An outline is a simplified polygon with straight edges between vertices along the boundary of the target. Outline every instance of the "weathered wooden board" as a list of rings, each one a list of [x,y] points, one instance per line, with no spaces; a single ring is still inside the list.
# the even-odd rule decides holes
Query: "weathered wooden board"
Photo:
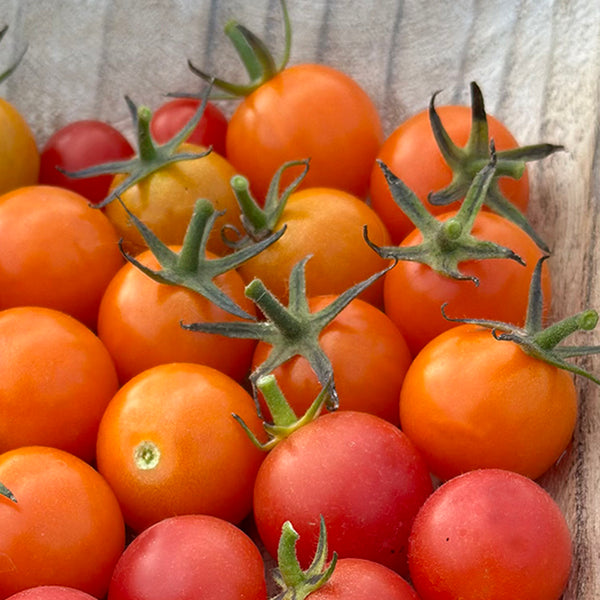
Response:
[[[468,83],[476,79],[483,91],[488,112],[505,121],[522,144],[544,141],[565,144],[566,151],[530,167],[532,191],[530,219],[553,248],[553,315],[556,319],[589,306],[600,307],[599,240],[600,181],[598,132],[600,65],[600,3],[595,0],[444,0],[433,2],[418,0],[288,0],[294,31],[292,62],[323,61],[349,73],[367,89],[379,107],[388,133],[404,118],[425,107],[432,92],[442,90],[438,101],[468,103]],[[0,0],[0,20],[11,27],[0,48],[0,65],[8,65],[27,42],[28,50],[20,69],[0,87],[0,93],[16,105],[27,118],[42,145],[53,130],[72,119],[97,118],[108,120],[130,134],[129,115],[123,98],[126,93],[140,104],[156,107],[167,92],[200,90],[200,82],[187,68],[187,59],[226,78],[243,78],[244,73],[221,28],[233,16],[267,39],[275,49],[282,49],[281,9],[276,0]],[[565,600],[590,600],[600,597],[600,503],[596,495],[600,481],[600,394],[595,386],[580,380],[581,410],[573,445],[555,469],[541,480],[568,516],[578,554]],[[586,366],[600,373],[600,359],[589,359]],[[592,334],[586,341],[600,343],[600,334]]]

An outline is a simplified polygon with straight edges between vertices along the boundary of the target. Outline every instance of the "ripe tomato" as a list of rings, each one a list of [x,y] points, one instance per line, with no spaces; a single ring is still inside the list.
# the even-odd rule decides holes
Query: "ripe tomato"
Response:
[[[424,462],[410,441],[396,426],[374,415],[353,411],[339,411],[325,414],[298,429],[279,443],[268,453],[259,470],[254,489],[254,516],[260,538],[271,555],[276,555],[283,524],[289,519],[299,534],[297,553],[300,564],[306,568],[311,561],[319,531],[321,514],[326,523],[329,546],[341,557],[365,558],[382,564],[401,574],[407,573],[406,554],[408,537],[413,519],[421,505],[432,491],[432,482]]]
[[[255,432],[262,428],[252,397],[234,380],[213,368],[192,363],[171,363],[151,368],[141,373],[122,386],[108,406],[100,424],[97,445],[97,466],[117,495],[127,523],[138,532],[170,515],[195,513],[210,514],[237,523],[250,513],[255,476],[264,456],[234,419],[232,413],[238,414]]]
[[[395,424],[399,424],[398,401],[402,382],[411,360],[407,344],[398,329],[384,313],[372,305],[357,298],[339,313],[330,324],[325,327],[319,337],[319,343],[331,362],[341,409],[362,411],[374,414]],[[322,387],[309,363],[304,357],[296,356],[272,371],[288,403],[298,415],[304,414]],[[254,353],[252,369],[265,362],[271,347],[268,343],[259,342]],[[316,312],[329,304],[336,296],[320,296],[309,299],[310,312]],[[263,414],[268,415],[268,410],[263,403]]]
[[[118,246],[118,237],[112,225],[101,212],[89,207],[84,197],[65,189],[49,186],[30,186],[17,189],[0,196],[0,309],[29,305],[43,306],[64,311],[80,320],[91,328],[95,327],[99,304],[106,286],[124,262]]]
[[[150,132],[157,143],[162,144],[167,142],[185,126],[198,110],[201,100],[192,98],[175,98],[164,103],[154,112],[150,124]],[[186,141],[200,146],[211,147],[222,156],[226,155],[225,141],[227,128],[227,119],[223,112],[212,102],[207,102],[202,117]]]
[[[362,198],[366,197],[371,168],[383,139],[383,130],[377,110],[367,93],[349,76],[326,65],[304,64],[285,68],[242,100],[230,119],[226,139],[226,155],[237,170],[249,179],[253,193],[260,200],[264,199],[273,175],[285,162],[310,158],[310,169],[300,187],[326,187],[337,188]],[[282,178],[283,185],[288,185],[298,173],[291,169]]]
[[[158,283],[130,263],[126,263],[108,285],[100,305],[98,320],[98,335],[109,350],[115,362],[121,383],[148,368],[170,362],[190,362],[204,364],[220,370],[240,383],[248,373],[256,342],[252,340],[191,332],[182,328],[179,323],[240,320],[197,293],[179,286]],[[237,271],[229,271],[215,278],[217,285],[242,308],[251,315],[255,312],[254,304],[244,295],[244,284]],[[160,265],[149,249],[135,258],[154,271]],[[171,247],[175,252],[179,247]]]
[[[400,400],[400,419],[402,429],[420,451],[434,474],[444,480],[466,471],[486,467],[495,467],[514,471],[535,479],[552,466],[569,444],[575,424],[577,411],[576,389],[571,374],[527,354],[514,342],[496,340],[489,329],[470,324],[464,324],[452,328],[431,341],[413,360],[404,379]]]
[[[309,595],[310,600],[364,600],[368,598],[377,598],[389,600],[419,600],[417,594],[407,581],[395,572],[379,563],[363,559],[351,558],[342,558],[337,561],[332,575],[328,582]]]
[[[40,158],[39,184],[51,185],[69,189],[83,196],[93,203],[98,203],[106,197],[113,177],[109,174],[80,179],[71,178],[59,171],[57,167],[69,172],[73,172],[102,163],[130,158],[134,155],[134,150],[125,136],[117,129],[105,122],[91,119],[72,122],[54,132],[42,147]]]
[[[427,110],[423,110],[405,121],[386,138],[377,156],[382,161],[414,192],[432,214],[440,214],[457,207],[451,205],[447,206],[436,206],[427,201],[428,194],[446,187],[452,181],[452,172],[441,154],[432,131]],[[394,201],[380,168],[375,163],[372,167],[370,186],[370,195],[372,206],[382,219],[389,231],[393,242],[398,244],[412,231],[413,226],[410,220]],[[458,146],[463,146],[467,143],[471,127],[471,110],[468,106],[447,105],[438,107],[436,110],[453,142]],[[502,193],[524,213],[529,199],[529,183],[527,171],[518,179],[503,176],[498,182]],[[498,119],[488,115],[489,138],[494,140],[497,151],[515,148],[519,144],[510,132]]]
[[[0,455],[0,480],[10,487],[17,499],[17,504],[5,498],[0,498],[0,598],[5,598],[27,588],[42,585],[59,585],[77,588],[99,599],[106,593],[112,571],[125,546],[125,530],[122,515],[114,494],[104,479],[90,465],[68,453],[57,449],[30,446],[16,449]]]
[[[36,184],[38,179],[40,160],[39,151],[32,131],[24,118],[12,104],[0,97],[0,195],[17,188]]]
[[[381,220],[367,204],[349,193],[331,188],[311,188],[291,193],[277,223],[277,229],[286,225],[286,231],[277,241],[256,256],[242,264],[238,270],[246,282],[259,278],[271,292],[283,302],[287,304],[288,278],[293,267],[308,255],[313,255],[306,266],[306,285],[307,295],[340,294],[353,285],[384,269],[388,262],[370,249],[363,238],[363,226],[367,225],[369,233],[375,243],[383,245],[388,244],[389,236]],[[382,305],[383,280],[379,279],[362,293],[361,298],[377,305]]]
[[[459,476],[439,487],[423,505],[414,522],[409,543],[409,563],[411,579],[421,600],[445,600],[449,598],[469,600],[511,600],[517,597],[521,600],[559,600],[566,585],[572,560],[571,538],[565,519],[559,507],[545,490],[525,476],[497,469],[482,469]]]
[[[46,586],[37,586],[26,589],[10,596],[7,600],[95,600],[94,597],[78,589],[64,586],[55,586],[50,585]]]
[[[61,448],[89,462],[94,459],[97,430],[102,414],[118,387],[116,371],[108,350],[90,330],[77,320],[62,312],[40,307],[17,307],[0,311],[0,377],[3,383],[0,398],[0,452],[26,445],[42,445]]]
[[[163,243],[170,245],[181,245],[197,199],[204,198],[210,200],[217,211],[225,211],[224,215],[218,218],[206,248],[219,256],[230,251],[221,239],[220,230],[225,223],[229,223],[241,229],[239,218],[240,209],[229,182],[236,173],[234,167],[224,158],[216,153],[212,153],[196,159],[179,161],[165,165],[123,192],[120,196],[126,207],[152,230]],[[124,240],[126,251],[136,253],[146,248],[143,239],[119,201],[114,200],[102,209]],[[197,153],[204,152],[205,148],[189,144],[182,144],[178,151]],[[111,191],[124,181],[127,175],[116,175],[111,185]]]
[[[140,597],[146,600],[180,600],[184,598],[193,598],[197,600],[266,600],[266,586],[263,561],[259,549],[242,530],[226,521],[208,515],[184,515],[167,518],[150,527],[137,536],[127,548],[116,565],[109,588],[108,600],[133,600]]]
[[[486,318],[522,325],[525,318],[529,294],[529,286],[534,268],[542,253],[528,234],[508,220],[486,210],[477,214],[471,234],[481,240],[491,241],[510,249],[525,261],[525,266],[508,259],[471,260],[460,263],[460,269],[465,275],[477,277],[479,283],[478,287],[470,280],[459,280],[444,275],[421,263],[410,261],[400,261],[384,277],[384,310],[401,331],[414,355],[429,341],[456,324],[444,318],[440,307],[447,301],[446,313],[453,318]],[[549,271],[544,269],[542,282],[547,310],[550,304],[551,284]],[[414,246],[422,241],[422,234],[414,229],[399,246],[403,247]],[[444,222],[456,214],[455,210],[438,216]]]

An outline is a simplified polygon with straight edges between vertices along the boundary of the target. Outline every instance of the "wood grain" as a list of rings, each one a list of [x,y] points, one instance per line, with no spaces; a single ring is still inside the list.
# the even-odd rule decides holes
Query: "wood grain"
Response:
[[[350,73],[370,92],[380,111],[388,134],[402,120],[425,107],[433,90],[442,90],[438,101],[468,103],[468,83],[475,79],[483,90],[488,112],[504,120],[522,144],[544,141],[563,144],[567,150],[530,167],[532,197],[529,218],[552,246],[553,318],[559,318],[587,307],[600,307],[599,259],[600,166],[598,132],[600,64],[600,3],[594,0],[444,0],[426,3],[419,0],[288,0],[294,31],[292,62],[322,61]],[[0,48],[0,65],[8,65],[26,42],[29,46],[21,68],[1,87],[0,92],[26,115],[41,145],[56,128],[73,119],[101,118],[132,134],[124,94],[155,109],[167,92],[200,90],[200,82],[186,67],[187,58],[225,78],[243,79],[244,74],[221,29],[233,16],[266,38],[274,49],[282,49],[281,11],[277,0],[169,0],[0,0],[0,18],[11,27]],[[600,482],[600,394],[595,385],[578,379],[581,401],[579,421],[572,445],[557,466],[540,480],[559,502],[569,520],[576,548],[576,559],[565,600],[590,600],[600,597],[600,503],[596,495]],[[599,344],[600,335],[594,332],[573,341]],[[600,374],[600,359],[584,360],[586,366]]]

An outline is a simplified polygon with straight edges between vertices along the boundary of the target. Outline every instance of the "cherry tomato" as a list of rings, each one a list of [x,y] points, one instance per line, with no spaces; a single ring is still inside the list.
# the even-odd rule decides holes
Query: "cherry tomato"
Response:
[[[457,207],[454,206],[435,206],[427,200],[428,194],[446,187],[452,181],[452,171],[445,161],[438,147],[431,129],[428,112],[424,110],[405,121],[386,138],[376,158],[382,161],[418,196],[432,214],[441,214]],[[388,229],[394,243],[398,244],[412,231],[413,226],[410,220],[394,201],[381,170],[375,163],[372,169],[370,188],[370,197],[373,208],[378,213]],[[468,106],[446,105],[436,109],[450,137],[457,146],[463,146],[467,142],[471,126],[471,110]],[[529,183],[527,171],[518,179],[503,176],[498,182],[502,193],[524,213],[529,202]],[[489,138],[494,140],[497,151],[515,148],[519,144],[510,132],[498,119],[488,115]]]
[[[0,452],[26,445],[43,445],[61,448],[89,462],[94,459],[97,430],[102,414],[118,387],[116,371],[108,350],[90,330],[77,320],[62,312],[40,307],[17,307],[0,311],[0,377],[3,383],[0,399]]]
[[[400,261],[384,276],[384,310],[401,331],[414,355],[429,341],[455,324],[444,317],[441,308],[447,301],[446,313],[453,318],[485,318],[522,325],[526,314],[531,276],[536,264],[542,253],[527,233],[511,222],[488,211],[477,214],[471,235],[481,240],[491,241],[510,249],[525,261],[525,266],[511,259],[495,259],[471,260],[460,263],[460,269],[465,275],[475,277],[480,282],[477,287],[472,280],[459,280],[444,275],[421,263],[410,261]],[[547,311],[550,305],[551,285],[549,270],[543,269],[543,288]],[[422,241],[422,234],[414,229],[399,246],[405,247],[416,245]],[[439,216],[440,220],[444,221],[455,215],[456,210]]]
[[[111,581],[107,600],[179,600],[183,598],[193,598],[197,600],[266,600],[266,586],[263,561],[259,549],[242,530],[226,521],[208,515],[186,515],[167,518],[148,528],[132,541],[118,561]]]
[[[224,215],[218,218],[206,248],[219,256],[231,250],[221,239],[220,230],[226,222],[242,230],[239,218],[240,210],[229,181],[236,173],[234,168],[225,158],[214,152],[207,155],[196,159],[179,161],[165,165],[123,192],[120,196],[126,207],[151,229],[162,242],[169,245],[181,245],[197,199],[204,198],[210,200],[217,211],[225,211]],[[115,200],[102,209],[125,241],[125,247],[131,254],[147,249],[143,239],[119,201]],[[184,143],[178,151],[200,153],[207,148]],[[125,179],[126,175],[116,175],[111,185],[111,191]]]
[[[162,144],[167,142],[186,125],[198,109],[201,100],[192,98],[175,98],[164,103],[154,112],[150,124],[150,132],[157,143]],[[201,119],[186,141],[193,144],[212,148],[223,157],[226,153],[225,142],[227,127],[227,119],[223,112],[212,102],[207,102]]]
[[[12,490],[17,500],[17,504],[4,497],[0,498],[0,598],[4,598],[30,587],[42,585],[57,585],[77,588],[99,599],[106,593],[113,569],[125,546],[125,531],[122,514],[113,492],[98,472],[85,462],[64,451],[47,447],[28,446],[0,454],[0,480]]]
[[[370,304],[357,298],[351,302],[320,334],[319,343],[332,364],[341,409],[362,411],[374,414],[395,424],[399,424],[398,400],[403,379],[411,360],[407,344],[398,329],[384,313]],[[321,389],[321,385],[309,363],[305,358],[297,355],[272,371],[289,404],[298,415],[305,413]],[[271,348],[266,342],[259,342],[254,353],[253,368],[264,362]],[[309,299],[310,310],[315,313],[329,304],[336,296],[320,296]],[[263,414],[268,415],[268,409],[263,404]]]
[[[293,267],[308,255],[312,256],[305,267],[307,295],[340,294],[353,285],[384,269],[388,261],[379,257],[363,240],[363,226],[367,225],[372,240],[379,245],[388,244],[389,236],[380,219],[366,203],[349,193],[331,188],[311,188],[291,193],[277,223],[277,229],[286,225],[286,230],[282,237],[256,256],[242,264],[238,270],[246,282],[258,277],[271,292],[287,304],[287,279]],[[383,280],[379,279],[362,293],[361,298],[375,305],[382,305]]]
[[[310,600],[364,600],[368,598],[377,598],[389,600],[419,600],[416,593],[409,583],[394,571],[376,562],[357,558],[342,558],[337,561],[332,575],[328,582],[309,595]]]
[[[95,328],[98,308],[104,289],[124,262],[118,246],[118,237],[113,226],[101,212],[88,206],[88,202],[80,195],[65,189],[49,186],[27,186],[0,196],[0,309],[28,305],[37,305],[64,311],[90,327]]]
[[[299,535],[296,550],[300,564],[305,568],[310,564],[314,551],[314,541],[318,538],[321,514],[326,523],[329,547],[341,557],[362,558],[378,562],[401,574],[407,573],[406,554],[408,537],[412,522],[419,508],[432,491],[432,482],[424,462],[410,441],[396,426],[376,416],[356,411],[340,411],[325,414],[298,429],[275,446],[267,455],[258,472],[254,490],[254,516],[259,535],[269,553],[275,557],[284,521],[291,521]]]
[[[310,169],[300,187],[328,187],[341,189],[364,199],[367,193],[371,168],[383,139],[383,130],[377,110],[367,93],[349,76],[328,66],[316,64],[302,64],[286,68],[244,98],[230,118],[226,139],[226,155],[238,171],[249,179],[253,193],[260,200],[264,199],[273,175],[286,161],[310,159]],[[286,186],[298,173],[291,169],[281,179]]]
[[[98,320],[98,335],[109,350],[115,362],[121,383],[148,368],[170,362],[193,362],[211,366],[242,382],[248,372],[256,342],[248,339],[237,339],[216,335],[191,332],[181,328],[181,322],[240,320],[196,292],[177,286],[158,283],[130,263],[126,263],[108,285],[100,306]],[[242,308],[251,315],[255,312],[254,305],[244,294],[244,284],[237,271],[230,271],[215,278],[217,285]],[[149,249],[135,258],[150,269],[157,269],[160,265]],[[179,247],[170,247],[177,252]]]
[[[261,427],[252,396],[234,380],[214,368],[190,363],[171,363],[154,367],[141,373],[122,386],[108,406],[100,424],[97,443],[97,467],[117,494],[127,523],[137,532],[171,515],[195,513],[210,514],[237,523],[247,515],[251,508],[254,479],[264,456],[263,452],[254,446],[245,432],[231,415],[237,414],[257,432]]]
[[[92,203],[98,203],[106,197],[113,177],[109,175],[104,175],[79,179],[72,178],[60,172],[57,167],[69,172],[73,172],[102,163],[130,158],[134,155],[134,149],[124,135],[118,130],[106,122],[91,119],[72,122],[54,132],[42,147],[40,159],[39,183],[69,189],[83,196]]]
[[[544,489],[526,477],[499,469],[482,469],[459,476],[439,487],[423,506],[415,519],[409,542],[409,562],[411,579],[421,600],[511,600],[517,597],[521,600],[558,600],[567,585],[572,559],[571,537],[564,516],[556,503]]]
[[[413,360],[404,379],[400,400],[400,418],[402,429],[420,451],[434,474],[445,480],[466,471],[486,467],[495,467],[514,471],[536,479],[554,464],[569,444],[575,425],[577,410],[576,388],[570,373],[527,354],[514,342],[496,340],[490,330],[476,325],[466,324],[454,327],[431,341]]]
[[[17,188],[36,184],[38,180],[40,158],[34,135],[26,121],[15,106],[0,97],[0,195]]]
[[[38,586],[26,589],[10,596],[7,600],[94,600],[94,597],[80,590],[74,588],[63,586],[50,586]]]

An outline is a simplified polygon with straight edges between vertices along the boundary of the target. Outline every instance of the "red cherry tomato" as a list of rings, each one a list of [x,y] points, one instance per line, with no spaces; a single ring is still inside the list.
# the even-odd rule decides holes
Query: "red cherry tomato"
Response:
[[[63,586],[56,586],[51,585],[47,586],[35,586],[12,595],[6,600],[95,600],[95,597],[80,590],[74,588]]]
[[[124,135],[110,124],[96,120],[80,120],[69,124],[54,132],[41,149],[39,183],[61,187],[74,191],[83,196],[92,203],[98,203],[107,196],[113,178],[110,174],[78,179],[69,177],[59,171],[57,166],[70,173],[107,162],[131,158],[134,154],[134,149]]]
[[[177,98],[166,102],[154,112],[150,124],[150,131],[155,141],[160,144],[166,143],[182,130],[194,115],[198,108],[201,101],[193,98]],[[228,123],[225,115],[214,103],[207,102],[201,119],[186,141],[193,144],[208,147],[212,146],[213,150],[223,156],[226,154],[225,141]]]
[[[408,555],[411,579],[421,600],[430,600],[559,600],[566,585],[572,560],[572,549],[570,533],[560,508],[546,491],[530,479],[518,474],[497,469],[484,469],[470,472],[446,482],[426,501],[415,519],[410,538]]]

